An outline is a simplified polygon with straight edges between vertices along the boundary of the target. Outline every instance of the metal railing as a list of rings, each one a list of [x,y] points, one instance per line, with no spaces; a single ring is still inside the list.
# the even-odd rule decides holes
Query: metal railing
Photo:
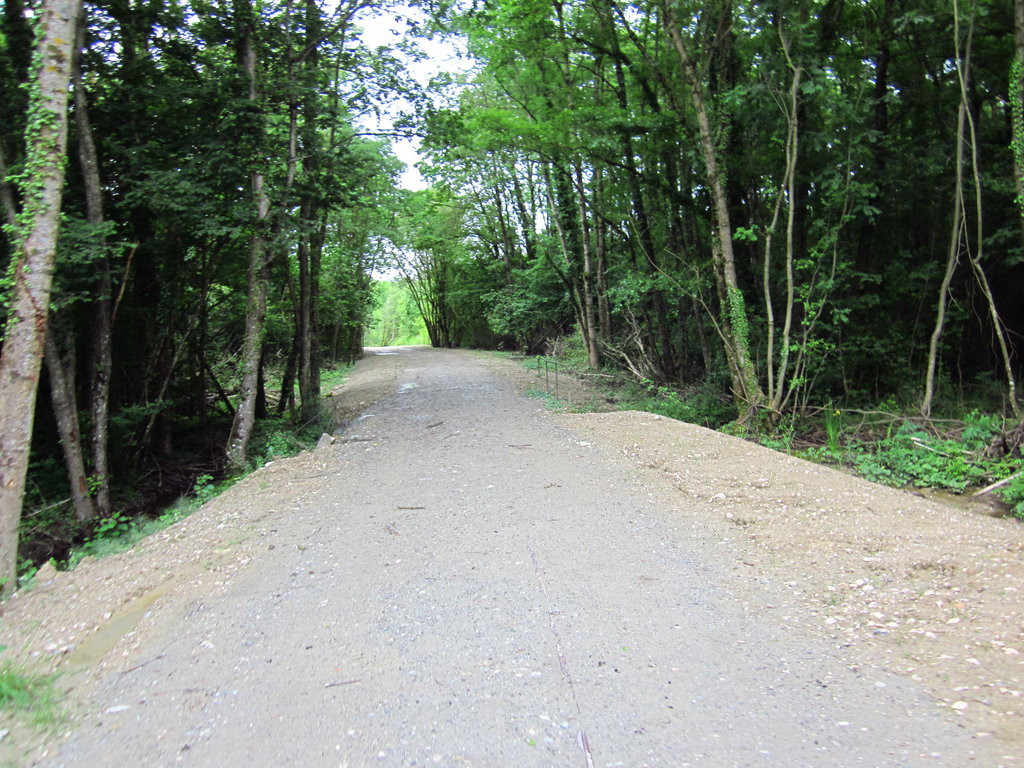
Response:
[[[559,369],[566,371],[570,370],[570,367],[563,363],[549,358],[541,357],[537,357],[537,378],[544,376],[546,394],[559,398]]]

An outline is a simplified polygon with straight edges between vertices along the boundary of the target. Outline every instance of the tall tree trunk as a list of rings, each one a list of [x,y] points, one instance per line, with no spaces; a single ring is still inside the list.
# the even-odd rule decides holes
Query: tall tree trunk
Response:
[[[679,57],[698,123],[701,152],[704,160],[706,179],[714,207],[716,243],[712,249],[722,315],[720,322],[724,345],[730,369],[734,396],[745,404],[748,410],[762,406],[764,399],[749,353],[749,336],[744,298],[738,284],[732,242],[733,237],[730,214],[718,162],[716,146],[702,84],[689,48],[682,35],[672,0],[664,0],[664,23]]]
[[[92,352],[90,390],[92,472],[96,489],[96,512],[102,517],[108,516],[112,509],[109,482],[110,477],[108,448],[110,381],[112,366],[112,285],[109,257],[106,251],[106,239],[102,238],[101,245],[102,254],[96,264],[96,294],[93,304]],[[78,152],[85,190],[86,218],[91,225],[99,227],[104,221],[99,161],[89,119],[87,97],[81,71],[81,56],[85,44],[86,20],[83,8],[79,22],[73,71],[75,127],[78,139]]]
[[[52,405],[57,424],[68,477],[75,516],[80,522],[96,518],[97,510],[91,497],[82,448],[74,383],[74,355],[71,350],[66,357],[60,354],[55,338],[55,329],[52,325],[45,339],[44,356],[50,385]]]
[[[263,172],[255,166],[251,173],[252,192],[256,210],[254,229],[250,243],[247,305],[243,351],[243,371],[239,403],[233,421],[226,449],[226,463],[230,471],[238,472],[246,468],[247,448],[255,423],[255,409],[267,303],[269,258],[264,229],[270,213],[270,201],[265,189],[265,180]],[[258,60],[252,30],[246,29],[242,40],[241,57],[243,67],[249,80],[249,100],[254,105],[259,104],[258,75]],[[261,161],[254,157],[254,164]]]
[[[940,292],[936,321],[930,341],[924,395],[921,408],[922,415],[930,415],[934,395],[939,343],[944,326],[946,301],[951,278],[961,252],[965,231],[965,203],[963,174],[966,151],[970,149],[974,191],[976,236],[973,253],[970,257],[971,268],[984,298],[998,347],[1007,383],[1009,405],[1015,417],[1020,418],[1021,412],[1016,393],[1016,384],[1004,326],[998,313],[988,280],[981,263],[984,242],[981,185],[977,154],[977,140],[973,117],[970,113],[968,91],[972,45],[976,7],[972,11],[964,53],[961,58],[960,39],[959,2],[953,0],[956,65],[960,94],[958,111],[953,223],[949,253]]]
[[[268,414],[268,408],[266,392],[266,386],[264,366],[265,360],[265,355],[262,349],[257,370],[257,384],[254,411],[255,418],[258,420],[266,418]]]
[[[292,342],[283,375],[279,399],[276,411],[278,415],[283,415],[287,409],[294,408],[294,394],[298,355],[299,343],[297,332]]]
[[[304,230],[300,236],[297,250],[299,271],[299,299],[300,314],[298,320],[298,330],[300,343],[299,366],[299,388],[301,419],[305,422],[315,418],[318,407],[318,393],[313,391],[313,359],[312,296],[309,233]],[[300,207],[300,222],[303,227],[307,222],[310,202],[305,199]]]
[[[607,296],[608,285],[607,280],[607,223],[604,217],[599,212],[595,217],[594,227],[595,233],[595,251],[596,263],[595,286],[597,294],[598,320],[598,329],[601,339],[611,339],[612,328],[609,302]],[[604,193],[603,173],[601,166],[594,169],[594,209],[600,211],[603,205]]]
[[[785,244],[785,265],[786,287],[784,318],[777,372],[777,379],[774,391],[769,397],[770,408],[778,413],[789,394],[787,379],[795,299],[794,268],[795,252],[794,241],[797,207],[797,166],[799,154],[800,116],[800,88],[803,70],[794,61],[791,55],[791,47],[782,30],[783,21],[781,15],[778,20],[780,41],[789,67],[792,73],[787,114],[787,133],[785,145],[785,168],[782,183],[787,204],[787,214]],[[769,370],[770,389],[773,369],[775,363],[771,347],[773,339],[769,338],[769,351],[766,363]],[[767,297],[768,285],[766,281],[765,288]],[[769,256],[766,245],[766,261]]]
[[[994,296],[982,264],[984,244],[982,185],[978,154],[978,140],[974,118],[969,108],[968,79],[968,69],[970,65],[970,48],[974,30],[977,7],[976,3],[972,8],[967,35],[967,52],[963,66],[957,70],[962,102],[965,106],[969,136],[969,142],[972,176],[974,188],[975,242],[970,261],[973,272],[985,301],[999,353],[1007,386],[1007,398],[1012,414],[1019,420],[1022,416],[1022,410],[1018,401],[1016,381],[1005,327],[998,312]],[[958,48],[959,44],[959,3],[955,0],[953,4]]]
[[[1012,120],[1012,136],[1011,143],[1014,165],[1014,172],[1017,204],[1022,234],[1024,237],[1024,0],[1015,0],[1014,11],[1014,56],[1010,71],[1009,95]]]
[[[304,15],[305,38],[299,60],[303,92],[301,98],[302,126],[300,135],[302,155],[302,169],[306,184],[299,208],[300,239],[298,244],[300,309],[299,327],[300,333],[299,384],[301,417],[305,423],[316,419],[320,411],[317,306],[320,255],[318,251],[315,234],[319,224],[319,211],[315,178],[318,164],[319,140],[316,123],[318,93],[317,82],[322,25],[318,4],[312,0],[304,0]]]
[[[930,417],[935,390],[935,380],[939,355],[939,344],[944,330],[947,301],[952,277],[959,261],[964,233],[963,214],[963,181],[964,133],[966,106],[961,100],[958,111],[956,148],[955,155],[955,176],[954,197],[952,209],[952,225],[945,269],[939,291],[935,322],[930,338],[926,369],[925,389],[920,410],[924,417]]]
[[[595,306],[595,286],[593,260],[591,249],[587,210],[581,167],[577,164],[575,171],[578,201],[580,234],[583,260],[582,271],[582,320],[587,329],[583,335],[588,355],[588,366],[593,369],[599,368],[601,360]]]
[[[6,332],[0,360],[0,591],[9,595],[16,587],[18,536],[29,455],[36,398],[46,330],[60,216],[67,134],[67,105],[73,42],[79,6],[78,0],[44,0],[39,8],[38,67],[33,74],[29,123],[26,127],[26,175],[29,192],[24,201],[23,225],[18,231]]]

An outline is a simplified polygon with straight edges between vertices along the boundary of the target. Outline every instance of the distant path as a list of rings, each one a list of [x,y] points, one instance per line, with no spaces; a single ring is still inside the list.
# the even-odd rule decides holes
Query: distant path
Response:
[[[858,675],[828,649],[790,629],[764,625],[725,589],[727,567],[706,544],[689,540],[673,525],[672,512],[637,491],[625,465],[604,459],[467,353],[402,350],[392,393],[376,402],[325,455],[323,476],[296,485],[293,509],[276,509],[256,563],[236,575],[227,589],[187,604],[155,602],[152,627],[137,654],[101,680],[82,726],[45,766],[474,766],[492,768],[533,766],[800,767],[969,766],[971,739],[938,717],[926,697],[903,680],[880,673]]]

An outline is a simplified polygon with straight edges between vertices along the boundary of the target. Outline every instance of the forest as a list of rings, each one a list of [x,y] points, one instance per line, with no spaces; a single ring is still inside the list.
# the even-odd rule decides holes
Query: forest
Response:
[[[1024,322],[1024,3],[987,0],[650,0],[486,0],[390,7],[365,1],[169,0],[5,0],[0,31],[0,197],[4,218],[3,346],[0,361],[0,579],[10,592],[19,568],[67,554],[91,535],[154,510],[209,479],[237,474],[270,456],[274,444],[322,426],[320,375],[360,356],[363,345],[414,340],[422,322],[431,345],[544,352],[570,342],[587,368],[620,371],[665,397],[699,396],[716,405],[718,420],[769,433],[801,414],[846,408],[901,413],[921,424],[964,423],[965,413],[987,414],[1010,459],[1020,461],[1020,341]],[[469,65],[423,84],[411,72],[426,39],[446,41]],[[418,140],[424,189],[401,189],[393,140]],[[392,45],[375,45],[363,31],[381,23],[396,27]]]

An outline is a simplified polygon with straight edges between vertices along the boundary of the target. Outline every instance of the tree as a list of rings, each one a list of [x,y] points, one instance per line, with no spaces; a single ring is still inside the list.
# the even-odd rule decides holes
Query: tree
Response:
[[[9,308],[0,363],[0,580],[3,593],[10,594],[16,587],[18,532],[32,430],[33,416],[46,330],[63,189],[67,126],[67,103],[75,28],[79,10],[76,0],[45,0],[39,8],[39,29],[28,123],[25,138],[27,155],[25,176],[24,205],[17,232]]]
[[[268,270],[270,258],[266,241],[270,202],[265,186],[265,176],[261,156],[252,157],[251,186],[255,214],[249,249],[248,289],[243,352],[243,370],[240,401],[236,410],[226,448],[227,467],[237,473],[245,468],[247,460],[247,449],[255,421],[259,376],[262,365],[263,340],[268,288]],[[261,105],[259,87],[259,62],[252,18],[254,10],[239,1],[236,5],[239,28],[239,62],[248,80],[248,96],[250,107],[256,114],[254,143],[258,149],[263,147],[265,140],[262,134]]]

